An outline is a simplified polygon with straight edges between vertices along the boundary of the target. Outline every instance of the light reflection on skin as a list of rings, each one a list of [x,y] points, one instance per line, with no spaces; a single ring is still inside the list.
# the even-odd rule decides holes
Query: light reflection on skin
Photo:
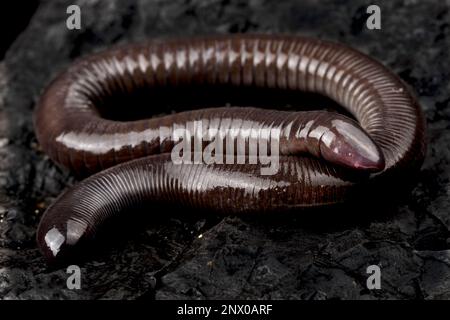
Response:
[[[74,220],[70,218],[67,222],[67,232],[66,236],[67,240],[66,241],[68,245],[75,245],[83,234],[84,234],[87,228],[87,224],[83,222]]]
[[[71,219],[68,219],[66,226],[66,235],[55,226],[47,232],[44,239],[47,246],[55,258],[59,254],[61,249],[64,244],[71,245],[75,245],[80,239],[85,232],[87,228],[87,224],[83,222]]]
[[[77,150],[81,150],[95,154],[103,154],[111,151],[117,151],[126,146],[136,147],[142,143],[148,141],[150,137],[156,137],[160,134],[160,129],[146,129],[146,130],[139,132],[134,131],[125,133],[103,134],[87,133],[81,132],[77,133],[72,131],[67,133],[60,134],[55,140],[69,149]]]
[[[379,157],[379,153],[378,153],[374,143],[372,141],[362,130],[348,123],[341,120],[333,120],[332,123],[336,129],[349,144],[355,147],[360,155],[365,158],[372,161],[376,161]]]
[[[212,122],[192,121],[181,124],[174,123],[172,127],[161,126],[157,129],[151,128],[139,132],[135,131],[120,133],[104,133],[100,134],[83,131],[79,132],[65,132],[56,137],[56,141],[69,150],[82,151],[96,155],[101,155],[110,152],[117,152],[124,148],[135,148],[144,143],[151,143],[159,138],[159,143],[171,141],[173,145],[171,151],[176,159],[180,153],[179,147],[183,152],[184,163],[189,158],[193,140],[195,150],[196,154],[202,154],[203,141],[215,145],[226,142],[227,164],[243,163],[247,147],[255,153],[252,160],[259,159],[260,163],[270,166],[262,168],[262,174],[269,175],[276,173],[278,169],[278,158],[280,146],[280,139],[281,129],[275,127],[268,129],[258,127],[258,122],[244,121],[240,119],[225,118],[221,121],[227,125],[211,129],[207,126]],[[215,150],[226,150],[224,145]],[[234,150],[235,143],[238,149]],[[194,163],[201,162],[201,159]]]
[[[202,188],[202,191],[211,191],[217,188],[241,189],[245,191],[247,196],[262,191],[277,188],[287,187],[291,185],[291,182],[287,181],[281,181],[272,179],[268,176],[262,176],[251,174],[242,174],[242,172],[227,171],[226,175],[219,170],[215,169],[207,170],[207,172],[208,180],[215,182],[209,185],[207,183],[197,186]],[[165,163],[165,170],[168,174],[173,173],[173,179],[176,180],[180,175],[180,170],[186,170],[186,167],[173,165],[172,163]],[[267,184],[267,179],[271,179],[274,184]]]
[[[45,241],[47,246],[50,250],[52,252],[53,256],[56,256],[60,250],[61,246],[65,241],[65,238],[63,234],[55,227],[51,229],[50,229],[45,236]]]

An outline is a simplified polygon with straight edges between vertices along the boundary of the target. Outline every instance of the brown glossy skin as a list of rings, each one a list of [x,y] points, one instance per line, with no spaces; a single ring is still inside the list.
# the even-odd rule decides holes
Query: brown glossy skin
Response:
[[[424,121],[418,104],[402,81],[376,61],[348,47],[318,40],[291,36],[241,35],[198,39],[155,41],[144,45],[123,47],[96,54],[77,61],[51,84],[42,97],[35,114],[35,127],[39,142],[52,159],[79,174],[93,173],[108,168],[85,180],[63,194],[45,213],[39,226],[37,238],[41,250],[49,262],[71,256],[71,252],[84,242],[88,242],[109,218],[143,202],[177,202],[183,205],[229,213],[274,211],[302,207],[326,205],[346,201],[361,179],[348,171],[373,172],[369,181],[382,177],[388,181],[410,174],[420,167],[425,154]],[[339,103],[355,117],[358,123],[344,116],[323,112],[293,112],[239,108],[208,109],[137,121],[121,122],[102,119],[96,105],[115,92],[132,92],[138,88],[153,90],[169,85],[175,87],[179,84],[251,86],[315,92],[325,95]],[[249,128],[277,128],[281,129],[280,146],[280,167],[276,174],[268,176],[260,175],[261,164],[208,165],[204,164],[173,164],[169,153],[174,146],[171,133],[161,135],[160,128],[184,127],[192,120],[201,120],[207,128],[234,128],[248,146],[249,138],[246,134]]]

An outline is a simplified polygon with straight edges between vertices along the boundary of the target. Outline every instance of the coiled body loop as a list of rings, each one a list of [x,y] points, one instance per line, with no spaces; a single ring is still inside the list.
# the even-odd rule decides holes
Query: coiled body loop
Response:
[[[83,240],[89,240],[108,218],[139,203],[151,201],[177,202],[188,206],[206,208],[228,213],[270,211],[338,203],[346,200],[361,178],[355,171],[371,173],[369,180],[384,178],[388,180],[407,175],[420,167],[425,153],[424,120],[417,102],[401,80],[379,63],[365,55],[343,45],[303,37],[266,35],[240,35],[180,40],[155,41],[142,45],[126,46],[95,54],[77,61],[51,83],[41,98],[35,114],[35,127],[39,142],[52,159],[80,174],[99,172],[63,194],[44,214],[37,235],[39,246],[49,260],[66,255]],[[320,112],[293,112],[230,108],[209,109],[187,112],[156,118],[122,122],[102,118],[99,108],[115,93],[125,94],[140,90],[156,90],[169,86],[175,89],[178,85],[254,87],[313,92],[327,96],[342,105],[357,121],[335,114]],[[279,129],[279,168],[273,175],[261,176],[260,171],[262,164],[174,164],[169,155],[174,146],[172,132],[175,127],[187,128],[189,121],[201,121],[206,128],[217,130],[234,129],[245,144],[244,149],[249,150],[253,130]],[[162,134],[161,127],[170,128]],[[256,134],[262,140],[262,134]]]

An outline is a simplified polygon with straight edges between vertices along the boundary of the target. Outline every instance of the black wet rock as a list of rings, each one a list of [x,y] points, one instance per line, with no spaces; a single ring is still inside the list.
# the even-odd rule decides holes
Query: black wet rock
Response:
[[[306,299],[450,299],[449,233],[450,181],[450,113],[449,6],[443,1],[378,1],[382,14],[382,30],[365,29],[365,10],[371,1],[293,0],[276,1],[206,0],[183,1],[144,0],[48,1],[41,2],[24,30],[9,47],[0,63],[0,297],[6,299],[155,299],[215,299],[219,298]],[[401,76],[417,93],[428,122],[428,154],[415,186],[408,198],[393,206],[380,201],[378,208],[361,211],[349,217],[337,209],[327,218],[309,219],[293,216],[259,217],[219,217],[206,213],[187,217],[180,211],[170,214],[166,208],[147,208],[142,211],[150,217],[144,228],[132,231],[99,251],[95,257],[81,263],[81,290],[70,290],[65,283],[69,275],[64,268],[52,269],[47,267],[34,242],[36,227],[43,212],[64,188],[76,182],[67,170],[55,166],[39,148],[32,128],[32,112],[39,95],[52,78],[78,57],[116,44],[141,41],[147,38],[234,32],[281,32],[306,35],[337,41],[353,46],[377,58]],[[67,5],[79,4],[82,14],[82,30],[68,30],[65,25]],[[381,290],[369,290],[366,285],[368,265],[378,265],[381,269]]]

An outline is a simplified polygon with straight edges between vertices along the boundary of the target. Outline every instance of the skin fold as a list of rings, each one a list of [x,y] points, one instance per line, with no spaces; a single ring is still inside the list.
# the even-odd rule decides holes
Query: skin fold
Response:
[[[194,208],[202,208],[225,213],[268,212],[341,203],[349,200],[353,191],[362,184],[382,179],[389,182],[411,174],[419,169],[425,155],[424,120],[418,103],[404,83],[395,75],[375,60],[351,48],[334,43],[294,36],[258,35],[235,35],[187,39],[155,41],[140,45],[129,45],[94,54],[76,61],[53,81],[42,95],[35,112],[34,123],[38,141],[50,158],[81,176],[96,173],[65,192],[47,210],[41,220],[37,234],[38,245],[49,262],[67,258],[83,243],[88,243],[109,219],[136,206],[154,202],[173,203]],[[251,87],[312,92],[331,98],[347,110],[357,121],[333,112],[317,111],[284,111],[237,107],[209,108],[126,122],[103,118],[101,108],[107,108],[108,99],[118,94],[125,95],[138,91],[156,91],[170,87],[176,95],[178,86],[214,86]],[[256,139],[267,145],[276,138],[279,143],[278,171],[270,175],[261,175],[262,163],[174,163],[170,154],[176,143],[173,134],[175,128],[187,129],[195,121],[200,121],[203,129],[224,133],[221,137],[224,141],[232,128],[234,137],[242,141],[246,156],[252,155],[251,142]],[[215,153],[236,153],[236,149],[225,148]],[[194,141],[198,132],[190,130],[189,137]]]

